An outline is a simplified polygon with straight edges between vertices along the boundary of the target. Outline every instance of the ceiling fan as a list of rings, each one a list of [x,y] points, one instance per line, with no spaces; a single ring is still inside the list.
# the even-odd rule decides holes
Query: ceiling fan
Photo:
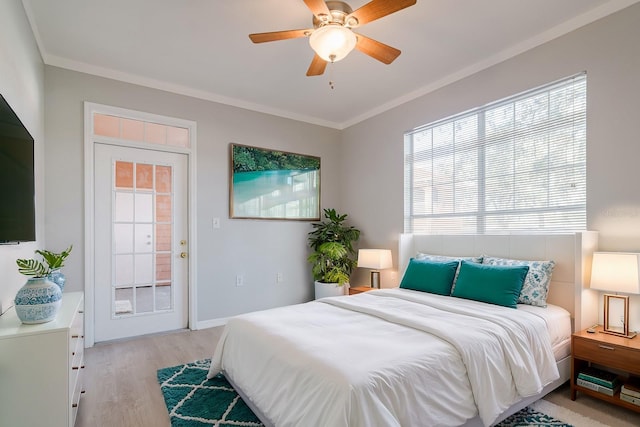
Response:
[[[348,55],[354,47],[363,53],[386,64],[390,64],[400,55],[401,51],[392,47],[352,31],[353,29],[401,10],[415,4],[417,0],[373,0],[354,11],[347,3],[341,1],[303,0],[313,14],[313,28],[309,29],[291,30],[249,34],[250,39],[255,43],[261,43],[296,38],[309,37],[309,42],[315,54],[306,74],[308,76],[315,76],[324,74],[327,63],[339,61]]]

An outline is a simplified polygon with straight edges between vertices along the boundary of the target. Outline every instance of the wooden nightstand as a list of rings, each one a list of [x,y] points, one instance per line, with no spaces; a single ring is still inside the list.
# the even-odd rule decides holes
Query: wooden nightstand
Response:
[[[579,386],[576,382],[577,376],[581,369],[591,363],[628,374],[640,375],[640,338],[628,339],[602,333],[602,326],[598,326],[595,333],[589,333],[585,330],[572,334],[571,398],[575,400],[578,391],[591,396],[635,411],[640,413],[640,407],[620,399],[618,391],[613,397]]]
[[[354,287],[350,287],[349,290],[349,295],[352,295],[361,293],[373,290],[376,289],[369,286],[356,286]]]

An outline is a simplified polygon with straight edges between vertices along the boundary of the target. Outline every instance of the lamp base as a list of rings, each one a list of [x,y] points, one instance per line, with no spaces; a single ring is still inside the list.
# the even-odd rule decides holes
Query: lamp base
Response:
[[[378,289],[380,288],[380,271],[374,270],[372,270],[370,276],[370,284],[371,288]]]
[[[630,332],[629,334],[619,333],[618,332],[602,330],[601,333],[603,333],[616,336],[625,338],[630,339],[636,337],[637,333],[638,332]]]

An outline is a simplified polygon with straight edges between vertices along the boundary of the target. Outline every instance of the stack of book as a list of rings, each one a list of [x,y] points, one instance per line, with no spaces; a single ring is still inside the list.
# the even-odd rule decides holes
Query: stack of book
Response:
[[[622,385],[620,395],[620,399],[636,405],[640,406],[640,378],[631,377]]]
[[[592,367],[586,367],[579,372],[576,383],[580,386],[609,396],[613,396],[620,388],[620,381],[617,375],[613,373]]]

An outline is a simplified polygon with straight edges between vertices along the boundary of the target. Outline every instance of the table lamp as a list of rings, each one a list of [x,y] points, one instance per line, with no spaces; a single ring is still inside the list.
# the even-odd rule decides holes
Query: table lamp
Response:
[[[628,338],[633,338],[637,332],[629,332],[629,296],[618,295],[616,293],[633,294],[640,294],[640,253],[633,253],[595,252],[593,256],[590,288],[610,292],[615,292],[616,294],[604,293],[604,325],[603,332]],[[620,319],[622,326],[612,326],[610,320],[611,311],[610,306],[611,302],[621,305],[623,309],[623,313]]]
[[[370,286],[373,288],[380,288],[380,270],[387,269],[392,267],[392,256],[390,250],[382,249],[360,249],[358,252],[358,256],[357,267],[368,268],[372,269],[370,279]]]

